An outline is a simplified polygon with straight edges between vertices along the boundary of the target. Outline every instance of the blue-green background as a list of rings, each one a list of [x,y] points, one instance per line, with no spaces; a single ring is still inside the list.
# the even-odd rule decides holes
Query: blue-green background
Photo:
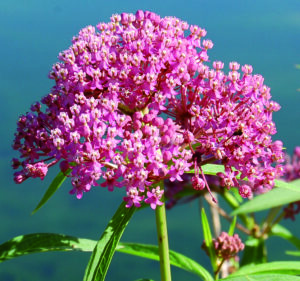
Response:
[[[71,185],[68,181],[36,215],[29,215],[43,194],[55,172],[51,174],[44,181],[29,180],[20,185],[15,185],[12,179],[11,158],[16,155],[12,150],[11,145],[18,115],[27,111],[32,103],[48,93],[54,82],[46,77],[52,65],[56,62],[58,53],[68,47],[72,38],[82,27],[108,21],[112,13],[134,12],[138,9],[151,10],[163,16],[175,16],[204,28],[208,31],[207,37],[215,43],[214,48],[209,53],[211,60],[222,60],[227,64],[231,61],[237,61],[243,64],[252,64],[255,72],[263,75],[267,85],[271,87],[273,99],[279,102],[283,108],[273,116],[279,132],[274,138],[283,140],[285,146],[290,154],[296,144],[300,145],[299,115],[300,96],[297,90],[300,86],[300,71],[294,66],[300,63],[300,2],[296,0],[222,0],[148,1],[118,0],[104,1],[54,0],[50,1],[22,0],[1,0],[0,5],[0,128],[1,132],[0,151],[1,158],[0,165],[1,190],[0,197],[0,243],[20,234],[36,232],[55,232],[97,239],[119,204],[123,195],[123,190],[111,193],[101,188],[95,188],[80,200],[67,194]],[[23,257],[0,264],[0,281],[60,281],[81,280],[89,255],[85,253],[47,253]],[[208,259],[200,249],[202,238],[197,201],[176,208],[168,212],[170,247],[175,250],[194,258],[207,267]],[[144,277],[150,277],[159,281],[159,268],[158,263],[116,253],[106,280],[119,281],[129,281]],[[155,221],[153,210],[143,210],[135,215],[124,235],[124,241],[134,241],[148,243],[156,243]],[[273,238],[268,242],[272,261],[284,259],[284,248],[294,248]],[[174,268],[173,275],[175,280],[198,280],[196,277]],[[300,229],[295,222],[286,222],[286,226],[293,230],[296,235],[300,236]]]

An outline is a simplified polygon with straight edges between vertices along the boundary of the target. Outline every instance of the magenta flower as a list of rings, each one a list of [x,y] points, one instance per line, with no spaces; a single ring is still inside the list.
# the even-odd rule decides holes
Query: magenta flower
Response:
[[[145,199],[145,203],[150,204],[150,205],[152,209],[156,209],[157,204],[158,205],[162,205],[164,203],[160,201],[160,200],[164,192],[163,190],[160,190],[160,187],[155,187],[157,188],[153,188],[152,190],[147,192],[147,199]]]
[[[20,183],[29,177],[39,177],[43,179],[49,167],[60,162],[61,171],[71,168],[70,176],[73,187],[72,192],[80,198],[94,186],[101,177],[106,181],[100,185],[110,190],[122,186],[126,188],[125,200],[128,206],[138,206],[143,200],[154,208],[161,203],[160,191],[153,192],[152,186],[163,180],[182,181],[183,174],[194,167],[197,180],[196,188],[201,189],[205,180],[200,172],[201,164],[218,162],[225,166],[225,172],[221,178],[228,188],[234,185],[239,188],[247,183],[249,191],[270,190],[281,171],[276,164],[282,162],[282,146],[270,138],[277,131],[271,117],[273,112],[279,110],[280,106],[271,100],[270,89],[264,85],[263,76],[252,74],[252,67],[248,65],[242,66],[242,73],[238,72],[240,67],[238,63],[232,61],[228,75],[222,71],[224,64],[219,61],[213,62],[213,70],[204,64],[208,59],[207,51],[213,47],[211,40],[202,40],[207,31],[199,27],[192,26],[174,17],[161,17],[151,12],[138,11],[135,15],[131,14],[113,15],[110,22],[97,24],[97,29],[91,26],[84,28],[73,39],[70,48],[59,54],[59,62],[54,65],[49,75],[55,82],[50,94],[31,107],[31,112],[19,118],[13,148],[19,151],[22,160],[14,160],[13,167],[22,169],[15,173],[15,182]],[[249,183],[243,181],[247,176]]]

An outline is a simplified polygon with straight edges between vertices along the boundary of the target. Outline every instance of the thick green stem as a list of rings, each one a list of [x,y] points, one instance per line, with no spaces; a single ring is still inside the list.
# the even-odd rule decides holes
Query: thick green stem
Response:
[[[168,243],[167,224],[166,219],[165,202],[163,205],[159,206],[156,207],[156,212],[155,210],[156,218],[156,223],[158,239],[160,261],[161,281],[171,281],[171,272],[170,268],[169,249]]]

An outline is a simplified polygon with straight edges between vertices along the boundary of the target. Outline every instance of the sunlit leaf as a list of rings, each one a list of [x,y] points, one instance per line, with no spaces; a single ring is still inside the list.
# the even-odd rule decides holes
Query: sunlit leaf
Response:
[[[235,215],[230,225],[228,233],[229,236],[233,236],[234,235],[235,227],[237,218]]]
[[[201,215],[202,224],[203,230],[203,234],[206,246],[208,250],[212,266],[214,271],[215,271],[217,266],[216,261],[217,258],[214,249],[210,227],[207,218],[204,208],[202,208]]]
[[[79,238],[67,235],[50,233],[36,233],[34,234],[30,234],[18,236],[0,245],[0,262],[4,261],[25,255],[37,253],[56,251],[75,251],[92,252],[98,241],[87,239]],[[171,265],[175,266],[199,276],[204,280],[213,281],[212,277],[207,270],[195,261],[183,255],[173,251],[170,251],[170,261]],[[120,242],[116,248],[116,251],[141,257],[159,261],[159,256],[158,247],[154,245],[149,245],[133,243],[122,243]]]
[[[0,262],[14,258],[24,255],[35,253],[54,251],[84,251],[89,252],[93,251],[97,241],[86,239],[84,239],[66,235],[49,233],[36,233],[34,234],[30,234],[18,236],[0,245]]]
[[[219,280],[230,281],[300,281],[300,277],[293,276],[284,274],[256,274],[258,275],[254,275],[236,276],[230,276],[226,278]]]
[[[298,248],[300,251],[300,239],[296,237],[286,228],[281,225],[278,224],[273,226],[271,231],[269,235],[278,236],[288,241]]]
[[[109,266],[115,251],[117,245],[129,221],[136,209],[137,208],[133,206],[129,208],[125,207],[126,202],[122,202],[122,203],[113,217],[110,221],[93,251],[85,272],[84,281],[102,281],[104,280]]]
[[[216,174],[221,172],[224,173],[224,169],[225,170],[223,165],[215,164],[206,164],[202,166],[201,165],[202,171],[203,169],[204,174],[209,175],[216,175]],[[193,169],[187,172],[185,173],[194,173],[194,171]]]
[[[285,253],[288,255],[295,256],[300,256],[300,251],[286,251]]]
[[[261,195],[257,196],[243,204],[232,212],[232,216],[233,215],[244,213],[255,212],[276,207],[300,200],[300,189],[298,185],[291,182],[288,183],[280,180],[275,180],[275,188],[268,192]]]
[[[296,261],[275,261],[277,262],[272,262],[260,264],[244,266],[239,269],[238,271],[231,275],[232,276],[240,276],[254,274],[270,273],[295,275],[299,275],[300,273],[300,262]]]
[[[213,281],[213,279],[209,272],[203,267],[195,261],[185,256],[171,250],[169,252],[171,265],[175,266],[190,272],[196,274],[206,281]],[[159,261],[159,251],[157,246],[133,243],[120,243],[117,247],[117,251],[137,256],[141,257],[155,260]]]

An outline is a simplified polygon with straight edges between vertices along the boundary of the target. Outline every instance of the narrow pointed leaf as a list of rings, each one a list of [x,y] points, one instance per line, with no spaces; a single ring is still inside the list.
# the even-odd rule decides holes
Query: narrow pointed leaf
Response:
[[[299,275],[300,273],[300,262],[298,261],[275,261],[277,262],[272,262],[260,264],[244,266],[240,268],[237,272],[234,273],[230,276],[240,276],[254,274],[270,273],[294,275]]]
[[[234,276],[230,276],[226,278],[219,280],[226,281],[300,281],[300,277],[293,276],[284,274],[256,274],[258,275],[254,275]]]
[[[60,172],[58,174],[53,180],[46,192],[37,206],[32,212],[32,214],[36,213],[54,194],[59,188],[65,180],[67,176],[71,171],[71,169],[68,170],[68,171],[64,173]]]
[[[214,250],[214,246],[213,244],[211,232],[209,224],[204,208],[202,208],[201,217],[203,230],[203,234],[206,246],[207,246],[211,262],[213,270],[215,271],[217,266],[216,261],[216,254]]]
[[[237,218],[235,215],[230,225],[228,233],[229,236],[233,236],[234,235],[235,227]]]
[[[300,239],[296,237],[286,228],[281,225],[277,224],[272,227],[272,231],[271,229],[270,235],[274,236],[278,236],[288,241],[295,246],[300,250]]]
[[[213,281],[213,279],[209,272],[203,267],[195,261],[181,254],[171,250],[169,251],[170,257],[170,261],[171,265],[175,266],[200,276],[203,280],[208,281]],[[117,251],[120,252],[137,256],[141,257],[155,260],[159,261],[159,254],[158,247],[153,245],[149,245],[133,243],[120,243],[117,247]]]
[[[298,184],[283,182],[285,181],[275,180],[275,188],[268,192],[258,196],[248,201],[242,205],[232,212],[232,216],[233,215],[244,213],[255,212],[279,206],[300,200],[300,189]]]
[[[54,251],[87,251],[92,252],[97,242],[93,240],[79,238],[71,236],[61,234],[45,233],[36,233],[34,234],[30,234],[18,236],[0,245],[0,262],[1,262],[24,255],[35,253]]]
[[[84,281],[102,281],[104,280],[109,266],[118,243],[129,221],[137,207],[133,207],[127,208],[125,206],[126,202],[122,202],[122,203],[113,217],[109,223],[93,251],[85,272]]]

